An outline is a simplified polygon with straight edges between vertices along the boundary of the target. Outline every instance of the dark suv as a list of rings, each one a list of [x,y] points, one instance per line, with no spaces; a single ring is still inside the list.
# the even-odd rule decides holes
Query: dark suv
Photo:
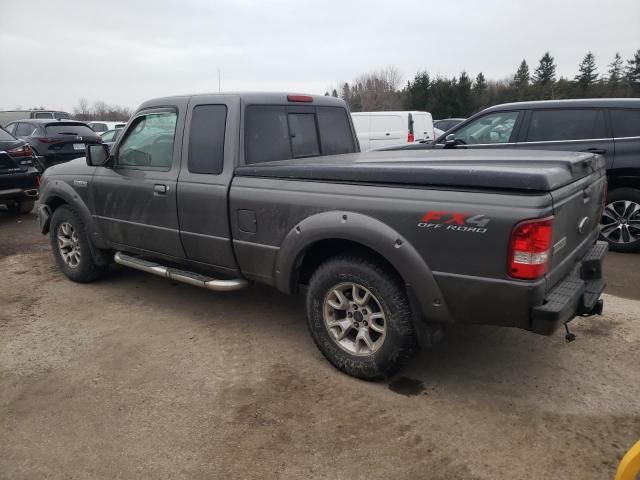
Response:
[[[629,252],[640,250],[640,99],[636,98],[621,99],[596,99],[523,102],[499,105],[484,110],[451,129],[432,144],[426,143],[386,148],[385,150],[445,148],[504,148],[584,151],[602,154],[606,160],[609,191],[601,225],[601,236],[608,241],[612,250]]]
[[[26,119],[12,122],[5,129],[15,136],[29,143],[40,165],[43,170],[52,165],[65,162],[85,155],[86,144],[102,143],[101,137],[84,123],[76,121],[43,119]]]

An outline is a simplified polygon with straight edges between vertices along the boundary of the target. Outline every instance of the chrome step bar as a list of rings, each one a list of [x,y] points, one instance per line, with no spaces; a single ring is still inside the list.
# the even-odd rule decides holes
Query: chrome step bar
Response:
[[[240,278],[228,280],[222,280],[216,279],[195,273],[165,266],[133,256],[128,255],[121,252],[116,252],[114,256],[114,261],[119,264],[149,273],[174,280],[215,291],[231,291],[243,289],[248,286],[248,281]]]

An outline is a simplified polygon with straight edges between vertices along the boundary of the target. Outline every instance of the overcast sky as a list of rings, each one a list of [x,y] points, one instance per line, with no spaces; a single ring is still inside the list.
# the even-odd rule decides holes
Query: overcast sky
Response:
[[[328,87],[386,65],[396,65],[406,80],[424,68],[433,74],[456,75],[464,69],[473,77],[481,70],[487,78],[499,79],[513,74],[523,57],[533,70],[542,54],[548,49],[556,60],[559,75],[574,77],[578,62],[589,49],[594,53],[601,73],[618,50],[626,60],[640,47],[640,0],[522,1],[515,0],[367,1],[242,0],[178,1],[150,0],[70,1],[0,0],[0,109],[36,106],[72,110],[81,97],[134,108],[148,98],[174,94],[218,91],[218,68],[221,72],[223,91],[257,90],[323,93]]]

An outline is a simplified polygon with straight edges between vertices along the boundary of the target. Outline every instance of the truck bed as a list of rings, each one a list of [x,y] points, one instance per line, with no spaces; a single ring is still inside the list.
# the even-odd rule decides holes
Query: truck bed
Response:
[[[458,150],[445,151],[382,151],[319,157],[311,157],[257,164],[239,167],[235,170],[236,176],[281,178],[285,179],[367,183],[416,186],[451,187],[537,192],[549,192],[571,183],[604,166],[604,159],[591,153],[509,150]]]

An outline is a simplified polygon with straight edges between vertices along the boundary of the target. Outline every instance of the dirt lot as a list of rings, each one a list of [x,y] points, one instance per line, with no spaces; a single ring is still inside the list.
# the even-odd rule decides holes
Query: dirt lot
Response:
[[[90,285],[71,284],[54,267],[45,239],[37,234],[34,215],[12,218],[0,215],[0,479],[66,478],[241,479],[290,478],[365,479],[377,478],[482,479],[612,479],[619,458],[640,436],[640,255],[609,255],[607,267],[609,286],[604,317],[574,321],[578,341],[567,345],[560,332],[549,338],[507,329],[480,327],[452,330],[443,344],[421,355],[391,383],[363,383],[336,372],[318,353],[306,332],[301,301],[258,286],[233,294],[217,294],[117,267],[106,280]]]

